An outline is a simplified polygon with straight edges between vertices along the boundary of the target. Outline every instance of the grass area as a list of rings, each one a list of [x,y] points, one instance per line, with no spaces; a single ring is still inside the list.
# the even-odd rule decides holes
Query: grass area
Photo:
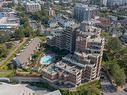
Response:
[[[7,70],[5,69],[7,65],[16,55],[25,45],[28,41],[27,39],[26,42],[22,43],[20,47],[7,59],[2,65],[0,68],[0,69],[4,69]]]
[[[0,77],[13,77],[15,75],[15,71],[11,70],[7,70],[9,71],[4,71],[0,73]]]
[[[41,43],[45,43],[47,41],[47,37],[42,35],[43,36],[39,36],[39,39],[43,42]]]

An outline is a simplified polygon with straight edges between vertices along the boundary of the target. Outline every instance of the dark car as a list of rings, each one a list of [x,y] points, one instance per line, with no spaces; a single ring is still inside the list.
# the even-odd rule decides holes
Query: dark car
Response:
[[[125,88],[124,91],[127,92],[127,88]]]

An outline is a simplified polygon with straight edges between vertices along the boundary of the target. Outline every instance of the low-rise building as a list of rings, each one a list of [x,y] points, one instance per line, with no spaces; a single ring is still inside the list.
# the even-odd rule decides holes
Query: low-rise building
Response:
[[[6,12],[8,11],[2,11],[4,12],[0,12],[0,29],[5,30],[10,29],[8,30],[13,29],[17,29],[20,25],[20,19],[19,18],[15,16],[15,12],[11,11]]]

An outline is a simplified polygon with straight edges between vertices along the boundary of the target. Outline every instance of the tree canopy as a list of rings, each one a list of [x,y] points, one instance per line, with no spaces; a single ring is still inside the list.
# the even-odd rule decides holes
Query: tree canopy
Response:
[[[124,72],[124,69],[121,69],[119,65],[115,62],[114,61],[112,65],[111,63],[110,70],[112,75],[114,80],[116,81],[114,82],[118,85],[116,86],[123,86],[125,84],[126,76]]]
[[[120,38],[114,37],[109,39],[107,44],[107,48],[113,51],[114,52],[120,50],[122,48],[122,44],[120,40],[118,39]]]
[[[7,55],[7,50],[5,46],[1,45],[0,46],[0,58],[5,58]]]
[[[48,20],[49,18],[48,13],[49,12],[44,9],[41,9],[43,10],[33,13],[32,12],[31,18],[38,21],[38,22],[42,21],[40,22],[44,22]]]

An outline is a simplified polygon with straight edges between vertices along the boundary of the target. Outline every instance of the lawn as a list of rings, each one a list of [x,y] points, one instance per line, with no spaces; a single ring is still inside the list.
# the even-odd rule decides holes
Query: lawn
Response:
[[[25,45],[28,41],[28,39],[23,43],[22,43],[20,47],[16,50],[14,52],[4,63],[1,67],[0,65],[0,69],[5,69],[5,68],[7,65],[16,55]]]
[[[5,70],[0,72],[0,77],[13,77],[15,74],[16,73],[12,70]]]

